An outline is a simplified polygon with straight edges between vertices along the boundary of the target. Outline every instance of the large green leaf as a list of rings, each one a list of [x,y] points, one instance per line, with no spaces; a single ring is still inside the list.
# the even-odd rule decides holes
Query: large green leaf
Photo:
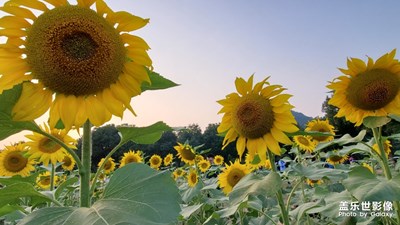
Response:
[[[297,164],[297,163],[290,167],[296,175],[298,175],[303,176],[312,180],[319,180],[325,177],[330,179],[333,180],[341,180],[347,177],[347,171],[336,169],[324,168],[313,166],[311,165],[306,167],[300,164]]]
[[[46,208],[33,212],[22,220],[20,224],[38,224],[54,225],[58,224],[81,225],[91,225],[128,224],[135,225],[167,225],[176,221],[180,212],[180,196],[177,188],[169,172],[159,172],[144,164],[136,163],[131,163],[119,169],[114,173],[105,189],[103,197],[90,208],[56,207]]]
[[[314,152],[320,151],[325,148],[335,144],[342,145],[348,144],[350,143],[359,142],[363,140],[366,134],[366,130],[361,130],[358,135],[354,137],[348,134],[343,135],[342,137],[338,139],[334,139],[334,140],[329,142],[323,143],[318,144],[314,151],[316,151]]]
[[[382,117],[370,116],[365,118],[364,117],[363,124],[364,126],[370,128],[374,128],[381,127],[386,124],[390,122],[391,120],[391,118],[386,117]]]
[[[1,189],[0,190],[0,208],[10,203],[16,202],[17,201],[21,198],[29,197],[31,200],[32,205],[35,205],[41,203],[47,202],[51,202],[53,200],[52,199],[46,196],[35,190],[35,189],[31,184],[27,183],[24,183],[20,182],[22,183],[12,184],[7,186]]]
[[[163,77],[159,74],[153,71],[149,71],[148,69],[148,73],[151,81],[151,84],[147,82],[143,82],[141,87],[142,91],[151,90],[156,90],[165,89],[177,86],[179,85],[170,80]]]
[[[160,121],[152,125],[145,127],[127,127],[123,126],[117,127],[117,128],[121,135],[121,143],[125,143],[129,141],[133,141],[134,143],[141,144],[152,144],[160,139],[163,133],[163,132],[170,131],[173,129],[167,125],[163,122]]]
[[[398,176],[390,180],[382,177],[378,177],[373,174],[366,168],[362,166],[354,167],[350,173],[349,171],[349,176],[347,179],[343,180],[343,184],[350,193],[360,201],[400,201],[400,177]]]
[[[0,177],[0,184],[7,185],[9,185],[19,183],[28,183],[35,184],[36,182],[36,178],[38,175],[38,173],[34,173],[27,177],[23,177],[19,175],[17,175],[10,177]]]
[[[20,96],[22,89],[22,85],[16,85],[11,89],[3,91],[3,92],[0,96],[0,140],[3,140],[8,137],[21,131],[26,130],[37,131],[41,131],[34,121],[26,121],[20,122],[12,121],[12,109],[18,100]]]

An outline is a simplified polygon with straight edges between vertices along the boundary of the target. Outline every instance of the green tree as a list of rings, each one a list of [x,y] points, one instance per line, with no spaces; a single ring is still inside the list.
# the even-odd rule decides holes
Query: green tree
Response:
[[[177,141],[181,143],[186,143],[184,142],[188,141],[190,145],[194,146],[198,146],[203,144],[204,143],[202,135],[202,131],[199,125],[197,124],[190,124],[190,125],[181,130],[178,131],[177,137]]]

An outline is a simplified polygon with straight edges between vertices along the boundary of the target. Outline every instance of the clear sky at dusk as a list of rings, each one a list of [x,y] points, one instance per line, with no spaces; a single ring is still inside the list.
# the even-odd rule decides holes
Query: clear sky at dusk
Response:
[[[150,23],[138,31],[133,33],[145,39],[151,48],[149,52],[155,71],[181,85],[170,89],[146,92],[132,100],[132,105],[138,116],[134,117],[127,110],[122,121],[118,118],[113,118],[110,122],[115,124],[128,123],[143,126],[162,120],[171,126],[185,126],[192,123],[198,123],[203,129],[210,123],[218,123],[222,116],[217,114],[221,107],[216,101],[235,91],[234,81],[237,76],[247,78],[254,73],[256,83],[267,76],[271,76],[269,81],[273,84],[279,84],[287,88],[286,92],[293,95],[289,102],[295,106],[295,110],[312,117],[322,115],[321,106],[328,94],[327,83],[339,75],[338,67],[346,67],[346,57],[356,57],[365,60],[367,55],[376,58],[400,46],[400,1],[355,1],[341,0],[331,1],[311,0],[293,1],[251,0],[217,0],[190,1],[178,0],[113,0],[107,2],[114,11],[123,10],[144,18],[150,18]],[[9,144],[11,139],[0,141],[0,147],[4,144]]]

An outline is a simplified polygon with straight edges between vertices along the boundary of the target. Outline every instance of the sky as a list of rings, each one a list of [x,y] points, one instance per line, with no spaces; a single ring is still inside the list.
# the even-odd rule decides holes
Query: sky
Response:
[[[209,0],[195,1],[173,0],[109,0],[108,5],[115,11],[126,11],[144,18],[150,18],[150,23],[142,29],[131,33],[142,37],[151,47],[149,54],[153,61],[154,71],[181,85],[166,90],[148,91],[132,99],[131,103],[138,117],[133,117],[129,111],[125,112],[123,119],[113,118],[109,123],[119,124],[124,123],[146,126],[159,121],[163,121],[172,127],[185,126],[196,123],[204,130],[208,124],[220,122],[222,115],[217,112],[222,108],[216,101],[224,98],[228,94],[236,91],[234,81],[236,77],[247,78],[254,73],[254,81],[258,82],[268,76],[271,84],[279,84],[288,89],[284,92],[294,96],[288,101],[295,106],[295,110],[311,117],[322,116],[321,107],[329,91],[326,87],[327,83],[341,74],[338,68],[346,68],[346,59],[351,56],[365,60],[369,56],[375,59],[400,46],[400,16],[398,12],[400,1],[389,0],[385,1],[362,0],[357,1],[339,0],[332,1],[324,0],[281,1],[263,0]],[[0,147],[23,137],[21,134],[0,141]],[[42,117],[37,122],[42,123],[48,118]]]

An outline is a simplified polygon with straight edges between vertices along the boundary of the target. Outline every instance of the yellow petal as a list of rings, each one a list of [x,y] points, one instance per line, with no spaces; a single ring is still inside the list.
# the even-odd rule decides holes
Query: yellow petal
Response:
[[[145,66],[132,62],[128,63],[125,63],[124,72],[125,72],[131,75],[138,81],[145,81],[151,84],[151,81],[148,73]]]
[[[279,106],[283,104],[284,103],[288,102],[288,99],[293,95],[287,94],[283,94],[279,95],[270,100],[270,102],[272,106]]]
[[[39,1],[35,0],[13,0],[8,2],[4,5],[8,5],[13,6],[16,4],[17,5],[25,6],[30,8],[39,10],[43,11],[47,11],[49,10],[45,4]]]
[[[74,124],[77,112],[79,107],[83,107],[80,105],[78,105],[78,101],[77,101],[75,96],[73,95],[69,95],[67,96],[63,95],[59,95],[56,97],[60,98],[60,107],[59,107],[61,119],[65,127],[65,130],[70,130]]]
[[[117,99],[115,98],[110,89],[104,89],[99,95],[100,101],[102,101],[110,113],[117,116],[121,118],[123,117],[124,108],[122,103]]]
[[[94,96],[90,95],[85,99],[86,111],[88,117],[91,123],[96,126],[100,126],[111,119],[111,113],[107,111],[103,104]]]
[[[74,125],[77,130],[79,131],[79,129],[88,119],[88,117],[86,113],[86,109],[84,97],[77,97],[77,103],[82,107],[79,107],[77,112]]]
[[[14,28],[18,29],[23,28],[27,28],[31,26],[31,24],[24,19],[20,17],[12,16],[5,16],[1,18],[0,19],[0,27],[7,28]]]
[[[2,6],[4,7],[0,7],[0,11],[1,10],[12,15],[14,15],[18,17],[27,18],[33,20],[34,20],[37,18],[29,9],[23,8],[16,6]]]
[[[268,133],[269,134],[264,135],[264,137],[263,138],[269,150],[270,148],[271,152],[275,154],[276,155],[281,155],[281,150],[279,145],[272,136],[272,135]]]
[[[26,31],[18,29],[0,29],[0,36],[13,37],[22,37],[26,36]]]
[[[141,65],[148,66],[150,67],[152,65],[152,61],[146,51],[141,49],[126,47],[127,51],[127,55],[132,61],[137,63]]]
[[[288,145],[292,144],[291,140],[281,131],[275,127],[272,127],[271,129],[271,133],[274,139],[280,142]]]
[[[136,30],[141,28],[145,26],[149,21],[149,19],[144,19],[140,17],[136,16],[124,11],[119,11],[121,12],[116,12],[110,15],[110,19],[114,22],[119,24],[117,28],[118,31],[123,32],[123,31],[128,32]]]
[[[58,95],[56,95],[52,105],[51,106],[49,112],[49,122],[48,122],[50,127],[53,128],[54,128],[60,119],[60,112],[59,108],[60,102],[60,98],[58,98]]]
[[[114,12],[107,6],[107,5],[103,0],[99,0],[97,1],[96,2],[96,10],[98,14],[103,16],[105,14],[109,14]]]
[[[141,83],[135,79],[131,76],[125,73],[120,75],[119,80],[121,84],[122,85],[126,88],[125,89],[129,90],[129,95],[134,96],[139,95],[141,92]]]
[[[0,94],[5,90],[12,88],[13,86],[32,79],[32,76],[28,75],[19,74],[14,76],[8,75],[3,75],[0,79]]]
[[[247,86],[247,82],[242,78],[236,78],[235,81],[235,85],[238,93],[242,95],[246,95],[248,91]]]
[[[39,117],[45,113],[49,108],[52,102],[52,92],[47,90],[43,89],[42,85],[30,83],[31,82],[24,82],[21,95],[14,107],[12,111],[13,115],[13,119],[17,121],[30,121],[35,119]]]
[[[67,0],[43,0],[50,4],[56,7],[63,6],[68,4]]]
[[[127,33],[123,33],[125,34],[121,34],[120,36],[123,42],[129,45],[134,47],[139,48],[146,50],[149,50],[150,48],[146,42],[141,38],[137,36],[131,35]]]
[[[245,150],[246,142],[246,138],[241,136],[239,136],[236,143],[236,147],[239,157],[240,161]]]
[[[77,0],[78,5],[82,7],[89,8],[94,4],[95,1],[96,3],[96,0]]]

